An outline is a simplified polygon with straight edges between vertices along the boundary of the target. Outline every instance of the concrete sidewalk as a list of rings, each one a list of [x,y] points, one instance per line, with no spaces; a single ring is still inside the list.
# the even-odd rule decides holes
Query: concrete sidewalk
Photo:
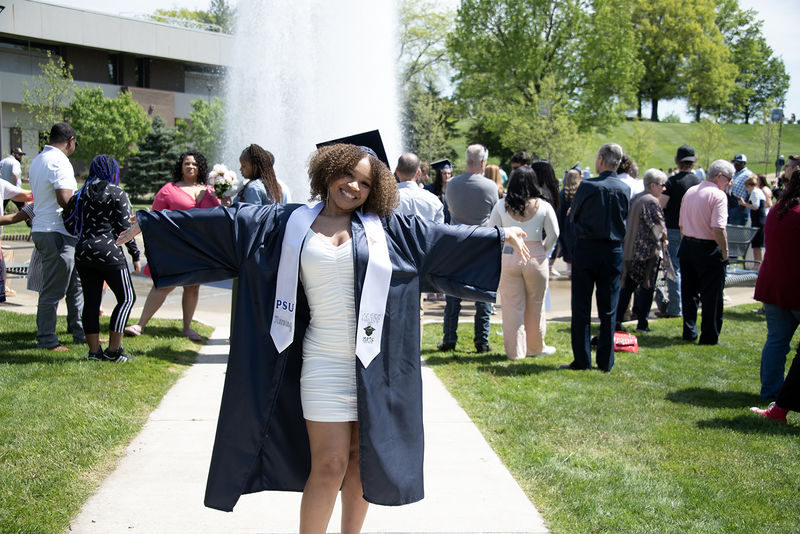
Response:
[[[220,327],[202,349],[197,361],[166,395],[161,404],[150,416],[142,431],[127,448],[125,457],[71,524],[71,532],[112,534],[123,533],[171,534],[186,533],[297,533],[300,501],[299,493],[267,492],[243,496],[232,514],[204,508],[203,498],[228,353],[227,328]],[[423,367],[425,439],[425,499],[418,503],[400,507],[371,506],[363,529],[364,533],[530,533],[547,532],[542,518],[477,429],[429,368]],[[329,528],[331,532],[339,532],[340,509],[337,503]]]

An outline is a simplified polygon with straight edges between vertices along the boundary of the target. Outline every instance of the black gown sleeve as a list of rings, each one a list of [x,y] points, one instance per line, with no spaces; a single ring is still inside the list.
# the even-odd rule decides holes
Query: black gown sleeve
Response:
[[[468,300],[491,301],[495,300],[501,269],[501,254],[504,244],[505,234],[502,228],[436,223],[416,217],[395,215],[389,220],[398,230],[393,245],[400,248],[403,253],[413,257],[420,277],[422,292],[440,292]]]
[[[210,209],[143,211],[136,212],[145,242],[145,251],[155,287],[167,287],[200,284],[234,278],[238,276],[241,264],[275,227],[277,204],[267,206],[241,205],[230,208],[220,206]]]

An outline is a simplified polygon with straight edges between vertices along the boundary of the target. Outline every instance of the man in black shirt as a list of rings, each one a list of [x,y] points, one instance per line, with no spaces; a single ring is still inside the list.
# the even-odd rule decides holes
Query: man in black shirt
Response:
[[[664,211],[667,233],[669,256],[675,271],[675,280],[667,278],[668,300],[667,308],[664,313],[656,312],[657,317],[680,317],[682,313],[680,288],[681,284],[678,251],[681,241],[681,234],[679,224],[679,217],[682,200],[685,193],[689,188],[700,183],[700,178],[692,171],[697,159],[694,148],[689,145],[683,145],[677,149],[675,161],[679,172],[668,178],[664,191],[659,201]]]
[[[570,218],[574,225],[577,238],[573,263],[571,305],[572,309],[571,338],[573,361],[560,367],[566,369],[578,370],[591,368],[590,342],[591,300],[595,285],[597,289],[597,307],[601,325],[596,356],[597,368],[609,372],[614,364],[614,331],[615,317],[619,296],[619,289],[623,252],[622,244],[625,236],[630,194],[630,187],[620,180],[615,172],[623,155],[622,149],[618,144],[610,143],[600,147],[595,164],[598,177],[582,181],[574,197],[570,210]]]

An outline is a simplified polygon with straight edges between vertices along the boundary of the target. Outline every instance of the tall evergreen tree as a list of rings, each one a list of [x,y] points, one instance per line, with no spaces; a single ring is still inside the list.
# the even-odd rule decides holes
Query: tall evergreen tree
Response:
[[[171,178],[172,169],[180,154],[180,149],[176,141],[176,133],[174,129],[167,126],[165,122],[160,116],[156,116],[152,122],[150,130],[142,141],[138,142],[138,152],[129,158],[129,168],[123,178],[126,190],[130,196],[142,199],[149,198],[156,193],[159,188]]]

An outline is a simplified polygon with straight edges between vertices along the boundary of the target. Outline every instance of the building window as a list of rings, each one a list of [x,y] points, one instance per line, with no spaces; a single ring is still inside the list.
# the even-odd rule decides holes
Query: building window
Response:
[[[10,149],[12,150],[16,148],[22,148],[22,132],[21,128],[16,127],[12,127],[9,129],[10,139]]]
[[[150,86],[150,58],[137,58],[136,67],[136,87],[149,88]]]
[[[116,85],[121,85],[121,58],[119,54],[112,54],[108,56],[108,83]]]

